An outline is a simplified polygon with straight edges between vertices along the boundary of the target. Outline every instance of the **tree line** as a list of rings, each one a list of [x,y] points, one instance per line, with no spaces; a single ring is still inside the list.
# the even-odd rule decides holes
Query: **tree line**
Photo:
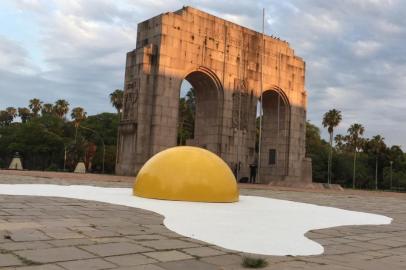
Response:
[[[88,116],[86,110],[80,106],[70,109],[68,101],[61,99],[51,103],[46,103],[36,98],[29,100],[27,107],[18,108],[10,107],[0,111],[0,168],[7,168],[12,157],[17,152],[22,156],[24,168],[34,170],[61,170],[72,171],[78,161],[84,161],[89,171],[102,172],[103,164],[106,173],[114,173],[116,154],[117,132],[118,124],[123,105],[123,90],[117,89],[109,95],[111,104],[116,108],[117,113],[104,113]],[[406,155],[398,145],[388,146],[382,135],[376,135],[369,138],[364,137],[365,127],[359,123],[352,124],[348,129],[346,134],[334,134],[335,129],[342,122],[342,115],[339,110],[333,109],[324,114],[322,125],[329,132],[329,140],[325,141],[320,135],[320,128],[308,121],[306,127],[306,155],[312,158],[313,164],[313,179],[317,182],[337,184],[351,188],[374,189],[391,189],[406,190]],[[191,88],[185,96],[180,98],[179,107],[178,145],[184,145],[188,139],[193,139],[195,115],[195,93]],[[18,116],[22,121],[15,121]],[[70,115],[71,121],[66,117]]]
[[[378,134],[369,138],[364,137],[365,127],[359,123],[353,123],[347,130],[347,134],[338,134],[334,136],[334,130],[342,122],[342,114],[340,110],[332,109],[325,113],[322,122],[323,127],[326,128],[329,134],[329,143],[322,139],[320,135],[320,129],[312,123],[307,122],[306,136],[306,152],[307,156],[311,157],[313,162],[313,177],[314,181],[340,184],[345,187],[368,189],[389,189],[406,190],[406,155],[398,145],[388,146],[385,142],[385,138]]]
[[[61,98],[53,103],[46,103],[37,98],[29,99],[28,106],[19,108],[9,107],[0,111],[0,168],[7,168],[12,157],[17,153],[22,157],[24,168],[32,170],[72,171],[78,162],[83,161],[89,171],[100,172],[114,173],[116,151],[117,131],[118,123],[123,104],[123,91],[118,89],[110,94],[110,102],[116,109],[118,113],[104,113],[88,116],[86,110],[81,107],[70,108],[69,102]],[[21,121],[15,121],[18,116]],[[66,117],[70,115],[71,121]]]

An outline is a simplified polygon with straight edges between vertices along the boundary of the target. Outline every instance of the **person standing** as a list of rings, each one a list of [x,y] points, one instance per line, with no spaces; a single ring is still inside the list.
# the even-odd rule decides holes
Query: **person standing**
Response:
[[[250,169],[250,176],[249,183],[254,183],[252,184],[256,183],[257,166],[257,164],[255,160],[254,162],[249,165]]]

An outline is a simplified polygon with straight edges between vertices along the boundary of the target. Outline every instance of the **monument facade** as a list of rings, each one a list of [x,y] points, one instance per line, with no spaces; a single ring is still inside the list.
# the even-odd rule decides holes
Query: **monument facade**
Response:
[[[311,161],[305,157],[305,137],[307,96],[305,88],[305,62],[297,56],[287,42],[246,28],[190,7],[185,7],[180,10],[159,15],[143,22],[138,25],[136,49],[127,54],[124,90],[124,106],[119,128],[118,155],[115,173],[123,175],[135,175],[145,162],[156,153],[177,145],[178,112],[180,89],[183,80],[187,80],[193,87],[196,97],[196,106],[194,136],[187,144],[207,149],[222,157],[240,178],[249,177],[249,165],[260,162],[259,181],[265,183],[276,181],[290,181],[311,182]],[[256,125],[258,113],[258,103],[262,96],[263,110],[260,157],[258,161],[258,133]]]

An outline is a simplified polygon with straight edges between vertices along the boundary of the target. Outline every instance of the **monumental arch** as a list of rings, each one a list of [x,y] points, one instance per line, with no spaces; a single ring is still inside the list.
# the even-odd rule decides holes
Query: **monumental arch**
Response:
[[[234,171],[239,165],[238,178],[249,177],[249,164],[259,161],[256,149],[256,131],[257,103],[263,93],[263,121],[260,162],[260,183],[279,181],[311,182],[311,161],[305,157],[305,136],[307,96],[304,86],[305,78],[305,62],[297,56],[287,42],[274,37],[268,36],[227,21],[191,7],[185,7],[177,11],[162,14],[143,22],[138,25],[136,49],[127,53],[124,92],[124,106],[119,128],[118,153],[116,168],[116,173],[123,175],[135,175],[144,163],[154,154],[177,144],[178,111],[181,82],[185,79],[193,86],[196,96],[196,105],[194,138],[186,142],[190,145],[205,148],[215,153],[225,160]]]

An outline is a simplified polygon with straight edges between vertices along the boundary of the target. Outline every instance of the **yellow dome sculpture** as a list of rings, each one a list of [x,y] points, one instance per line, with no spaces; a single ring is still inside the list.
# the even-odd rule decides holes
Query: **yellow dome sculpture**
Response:
[[[235,177],[229,167],[223,160],[213,153],[201,148],[185,146],[180,146],[167,149],[155,155],[146,162],[137,175],[133,188],[133,194],[137,196],[156,199],[183,201],[204,202],[235,202],[239,200],[239,192]]]

